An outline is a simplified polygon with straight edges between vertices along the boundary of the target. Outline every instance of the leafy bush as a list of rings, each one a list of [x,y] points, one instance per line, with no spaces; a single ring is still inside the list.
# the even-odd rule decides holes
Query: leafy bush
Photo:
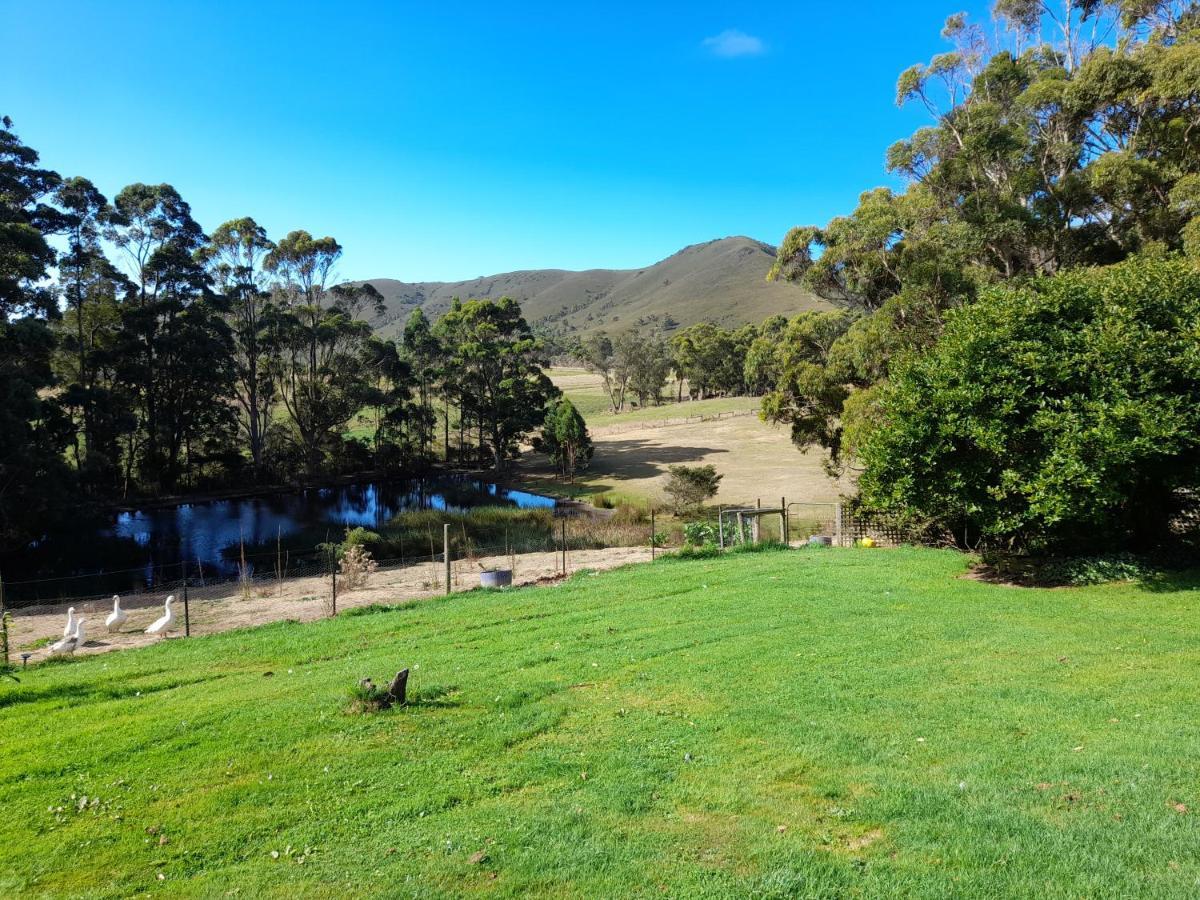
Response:
[[[793,549],[787,545],[777,541],[761,541],[759,542],[743,543],[729,549],[729,553],[754,553],[787,551]]]
[[[1200,489],[1200,366],[1195,339],[1200,330],[1200,269],[1181,259],[1136,258],[1107,268],[1075,270],[1015,287],[1007,285],[987,290],[979,300],[950,314],[943,335],[927,353],[905,357],[879,395],[879,425],[864,436],[860,453],[865,469],[859,484],[867,508],[934,521],[961,545],[1034,552],[1077,553],[1152,546],[1169,539],[1172,519],[1188,496]]]
[[[705,501],[716,495],[723,476],[718,474],[712,464],[700,466],[673,465],[669,467],[669,479],[663,491],[671,498],[676,513],[699,509]]]
[[[711,523],[707,522],[688,522],[683,527],[683,533],[684,539],[688,545],[697,546],[716,543],[718,538],[718,528]]]
[[[686,544],[678,550],[663,557],[669,559],[687,560],[692,559],[711,559],[721,556],[722,552],[717,545],[710,543],[697,546]]]

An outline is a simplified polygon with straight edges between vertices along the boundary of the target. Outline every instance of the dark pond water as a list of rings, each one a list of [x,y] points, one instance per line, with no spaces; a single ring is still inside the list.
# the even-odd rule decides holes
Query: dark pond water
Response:
[[[277,537],[298,553],[323,541],[339,539],[347,527],[381,528],[399,512],[410,510],[467,510],[481,506],[554,507],[554,499],[470,478],[447,476],[386,483],[363,483],[246,498],[211,501],[117,513],[98,521],[82,522],[68,533],[51,534],[39,545],[2,563],[7,596],[14,605],[36,599],[134,589],[179,578],[185,561],[192,576],[202,571],[206,578],[232,577],[237,574],[240,547],[274,550]],[[21,584],[54,575],[53,583]]]

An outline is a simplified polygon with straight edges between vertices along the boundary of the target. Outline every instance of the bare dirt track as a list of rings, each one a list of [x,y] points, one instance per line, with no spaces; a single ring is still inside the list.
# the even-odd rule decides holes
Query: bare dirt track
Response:
[[[215,593],[209,589],[189,601],[191,632],[194,636],[288,620],[311,621],[330,615],[330,579],[323,576],[285,580],[281,586],[266,582],[245,596],[236,583],[223,584]],[[87,642],[77,653],[90,654],[142,646],[162,639],[178,639],[183,633],[183,605],[176,599],[177,628],[169,638],[146,635],[143,630],[162,614],[163,595],[148,594],[126,604],[129,615],[120,632],[109,633],[102,624],[111,610],[110,600],[75,602],[76,614],[84,617]],[[394,604],[413,601],[444,594],[444,564],[440,561],[377,571],[362,589],[338,592],[338,610],[375,603]],[[31,663],[48,657],[48,645],[62,636],[68,604],[14,610],[10,641],[15,653],[32,651]],[[595,550],[572,550],[567,553],[568,572],[586,569],[603,570],[650,559],[647,547],[624,547]],[[544,552],[515,555],[514,584],[531,584],[556,577],[560,572],[561,554]],[[478,587],[478,572],[483,568],[509,566],[509,556],[456,561],[452,564],[454,591]]]

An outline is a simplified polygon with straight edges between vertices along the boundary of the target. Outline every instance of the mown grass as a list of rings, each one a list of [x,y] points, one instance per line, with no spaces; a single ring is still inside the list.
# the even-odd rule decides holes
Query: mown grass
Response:
[[[0,692],[0,894],[115,896],[162,890],[172,895],[309,896],[757,896],[1195,896],[1200,872],[1199,724],[1194,713],[1200,651],[1194,637],[1195,579],[1053,590],[1020,589],[963,579],[968,560],[945,551],[805,550],[658,563],[576,578],[558,587],[474,594],[303,625],[284,623],[37,668]],[[412,666],[412,706],[367,716],[347,714],[347,690],[366,674],[383,683],[402,665]]]

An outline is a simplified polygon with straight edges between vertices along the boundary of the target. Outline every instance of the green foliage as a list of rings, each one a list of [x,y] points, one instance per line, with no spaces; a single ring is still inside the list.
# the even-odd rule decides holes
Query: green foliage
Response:
[[[722,476],[717,473],[712,464],[697,466],[673,465],[668,468],[669,475],[664,491],[672,501],[676,513],[697,510],[708,500],[716,496]]]
[[[62,181],[56,173],[38,168],[38,153],[21,143],[7,117],[0,124],[0,485],[0,548],[22,546],[41,532],[49,518],[64,505],[72,479],[61,455],[70,440],[70,422],[46,392],[55,382],[51,367],[54,339],[50,324],[58,315],[54,294],[42,283],[57,258],[46,237],[59,230],[61,222],[45,201]]]
[[[1039,581],[1050,584],[1082,586],[1114,582],[1143,580],[1157,572],[1156,568],[1148,565],[1133,554],[1124,553],[1104,556],[1079,557],[1053,560],[1044,563],[1038,567],[1036,576]]]
[[[461,415],[472,421],[478,430],[481,451],[489,449],[493,468],[503,470],[523,437],[543,424],[547,404],[561,394],[541,369],[547,364],[542,343],[533,333],[521,314],[519,305],[511,298],[503,297],[498,300],[457,300],[433,330],[445,350],[444,368],[447,394],[456,398]]]
[[[664,559],[686,560],[705,559],[714,559],[722,556],[722,550],[714,543],[705,543],[697,545],[688,543],[682,546],[677,551],[664,555]]]
[[[1020,287],[990,288],[978,302],[949,315],[943,336],[927,353],[907,358],[878,398],[880,425],[865,438],[861,453],[866,469],[859,483],[868,508],[933,520],[962,544],[1026,550],[1064,549],[1072,551],[1155,545],[1167,537],[1171,521],[1200,485],[1200,277],[1195,265],[1178,259],[1134,259],[1113,267],[1064,273]]]
[[[784,238],[771,276],[796,280],[822,296],[864,314],[828,347],[797,365],[764,364],[760,350],[754,364],[778,383],[763,410],[767,418],[793,425],[793,438],[801,447],[822,446],[841,467],[876,424],[871,403],[852,403],[857,392],[886,381],[897,358],[926,349],[938,338],[947,314],[998,282],[1051,275],[1074,267],[1111,264],[1137,253],[1196,249],[1200,164],[1194,137],[1200,125],[1194,87],[1200,68],[1200,21],[1190,3],[1080,3],[1053,10],[1048,4],[1007,0],[994,6],[999,25],[994,40],[962,13],[949,17],[943,35],[954,49],[904,71],[897,85],[897,103],[918,103],[929,112],[932,123],[887,150],[887,167],[909,183],[903,192],[880,187],[863,193],[854,212],[824,225],[796,227]]]
[[[683,530],[684,539],[688,545],[698,546],[717,542],[718,530],[711,522],[689,522],[684,525]]]
[[[534,440],[534,449],[548,455],[555,464],[560,474],[565,477],[572,477],[578,472],[586,469],[595,451],[585,422],[570,400],[563,398],[548,409],[540,438]]]

